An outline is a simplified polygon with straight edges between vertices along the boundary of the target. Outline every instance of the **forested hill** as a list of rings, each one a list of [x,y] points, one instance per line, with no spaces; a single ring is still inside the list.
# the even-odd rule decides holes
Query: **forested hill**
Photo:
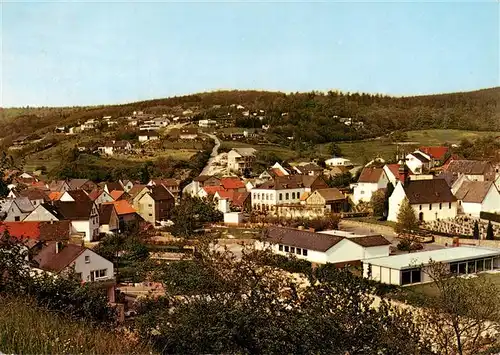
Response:
[[[180,114],[183,110],[190,109],[194,111],[194,118],[219,118],[231,113],[239,125],[249,127],[262,125],[262,119],[238,117],[240,113],[233,105],[242,105],[247,110],[258,112],[264,111],[264,123],[271,124],[271,133],[281,136],[293,136],[298,140],[317,143],[340,140],[359,139],[381,135],[396,130],[408,130],[438,128],[447,128],[477,130],[500,130],[500,87],[469,92],[407,97],[395,97],[358,93],[345,93],[331,91],[327,93],[314,92],[285,94],[277,92],[255,91],[221,91],[137,102],[128,104],[93,107],[2,109],[0,119],[1,126],[0,137],[26,135],[51,131],[57,125],[72,125],[87,119],[108,116],[115,117],[129,115],[135,110],[140,110],[150,113],[165,113]],[[343,117],[352,117],[354,122],[363,122],[362,126],[348,126],[338,120]]]

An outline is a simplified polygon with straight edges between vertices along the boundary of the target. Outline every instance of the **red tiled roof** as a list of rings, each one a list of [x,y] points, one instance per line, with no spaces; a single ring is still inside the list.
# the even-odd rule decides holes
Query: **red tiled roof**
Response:
[[[117,201],[109,202],[104,204],[112,204],[114,205],[118,215],[123,215],[136,213],[136,211],[128,201],[124,200],[119,200]]]
[[[213,195],[217,192],[222,193],[226,191],[222,186],[206,186],[202,189],[209,195]]]
[[[234,206],[244,207],[243,206],[246,200],[250,194],[249,192],[235,192],[234,191],[233,196],[231,203]]]
[[[220,182],[224,189],[228,189],[226,190],[232,189],[236,189],[245,188],[245,185],[242,180],[236,177],[228,177],[226,178],[222,178],[220,181]]]
[[[59,192],[55,191],[54,192],[50,192],[48,196],[51,201],[58,201],[64,193],[63,192]]]
[[[99,189],[95,189],[89,193],[88,196],[92,201],[94,201],[102,194],[104,190]]]
[[[362,171],[358,180],[358,182],[373,183],[377,183],[383,173],[383,169],[381,168],[375,168],[365,167]]]
[[[418,149],[435,159],[439,160],[443,160],[445,156],[449,149],[448,147],[442,146],[423,146]]]
[[[109,193],[112,198],[116,201],[120,199],[125,192],[124,191],[114,190]]]
[[[39,222],[31,221],[27,222],[4,222],[0,223],[0,233],[6,232],[7,230],[10,236],[20,239],[24,238],[38,240],[61,240],[69,238],[70,228],[70,221]]]
[[[270,169],[274,172],[275,176],[285,176],[284,172],[281,169],[275,168]]]

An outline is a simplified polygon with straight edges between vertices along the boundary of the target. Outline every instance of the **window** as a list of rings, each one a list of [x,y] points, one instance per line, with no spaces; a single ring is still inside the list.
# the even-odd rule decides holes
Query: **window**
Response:
[[[363,189],[362,191],[361,189],[360,194],[363,195],[364,193]]]
[[[153,214],[149,213],[149,216],[152,217],[152,215]]]
[[[452,203],[450,201],[449,205],[449,209],[453,208],[452,207]]]
[[[148,208],[149,206],[151,209],[152,205],[153,204],[148,204]]]
[[[450,270],[451,274],[455,274],[454,275],[458,274],[458,263],[451,263],[450,266]]]
[[[301,255],[301,248],[296,248],[296,254]]]
[[[303,256],[307,256],[308,254],[308,250],[306,249],[302,249],[302,254]]]
[[[279,195],[279,200],[282,200],[283,199],[283,195],[281,192]]]
[[[280,244],[279,247],[279,251],[283,251],[283,245]]]
[[[487,270],[491,270],[492,268],[492,259],[484,259],[484,269]]]
[[[422,205],[419,205],[419,210],[422,210]]]
[[[295,253],[295,247],[290,247],[290,251],[291,253]]]
[[[289,193],[286,193],[285,195],[285,199],[288,200],[289,198]]]
[[[266,200],[269,200],[269,194],[266,194]]]
[[[402,285],[417,283],[421,282],[421,269],[408,269],[410,270],[405,270],[401,272],[402,281]]]
[[[439,208],[441,211],[442,207],[442,203],[439,203]]]
[[[476,271],[475,266],[475,261],[469,261],[467,267],[467,272],[468,274],[473,273],[477,272]]]
[[[101,270],[97,270],[90,272],[94,275],[93,276],[94,279],[105,278],[107,273],[107,269],[102,269]]]
[[[19,216],[15,216],[14,219],[16,221],[20,221],[20,217]]]
[[[482,260],[477,260],[476,263],[476,268],[477,272],[485,271],[484,270],[484,260],[480,259]]]
[[[90,256],[85,256],[85,263],[90,263]]]
[[[78,280],[82,280],[82,273],[80,272],[81,273],[76,273],[76,275],[75,275]]]
[[[429,204],[429,210],[432,210],[432,204]]]
[[[295,192],[292,192],[291,197],[292,195],[292,199],[295,199]]]
[[[288,246],[284,246],[284,250],[285,252],[289,252],[289,247]]]

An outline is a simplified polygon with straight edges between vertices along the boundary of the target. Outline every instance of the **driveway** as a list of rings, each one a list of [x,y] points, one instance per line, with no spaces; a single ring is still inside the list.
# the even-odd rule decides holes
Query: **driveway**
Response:
[[[207,175],[211,165],[218,154],[218,150],[221,144],[220,140],[215,136],[216,135],[206,133],[206,135],[214,140],[215,144],[213,148],[209,159],[206,165],[200,174],[201,175]]]

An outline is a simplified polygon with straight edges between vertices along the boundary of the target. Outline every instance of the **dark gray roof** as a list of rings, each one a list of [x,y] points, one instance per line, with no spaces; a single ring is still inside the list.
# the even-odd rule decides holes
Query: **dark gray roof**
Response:
[[[265,239],[272,242],[316,251],[325,252],[345,238],[321,233],[317,233],[309,231],[272,226],[267,229],[267,234],[265,235]]]
[[[444,179],[433,179],[431,180],[410,180],[403,186],[406,196],[411,204],[429,203],[450,202],[456,201],[456,199],[447,183]]]

